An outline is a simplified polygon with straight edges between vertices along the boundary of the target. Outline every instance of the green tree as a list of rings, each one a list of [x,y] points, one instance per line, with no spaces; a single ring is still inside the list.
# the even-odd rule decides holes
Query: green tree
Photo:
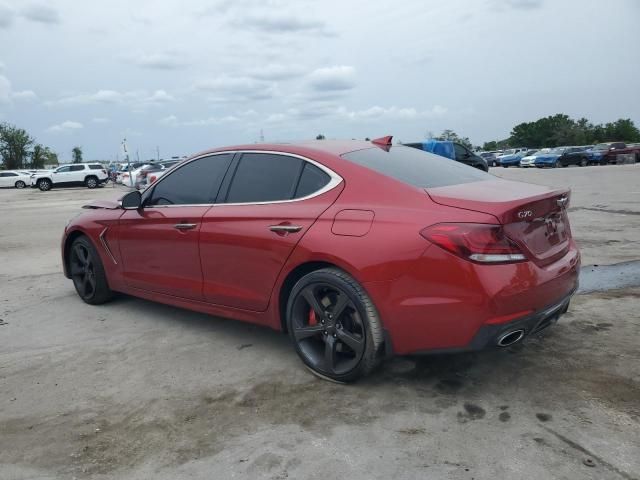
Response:
[[[48,148],[44,147],[40,144],[36,144],[30,154],[31,160],[31,168],[37,169],[41,169],[45,166],[47,159],[47,152]]]
[[[72,150],[72,163],[82,163],[83,159],[83,155],[82,148],[79,146],[74,146]]]
[[[46,165],[58,165],[58,154],[55,152],[49,149],[49,147],[45,147]]]
[[[34,143],[34,139],[23,129],[21,129],[7,123],[2,123],[0,126],[0,157],[2,158],[5,168],[10,169],[22,168],[26,162],[29,155],[28,149]]]
[[[482,149],[485,151],[493,151],[498,150],[497,142],[495,141],[491,141],[487,142],[484,142]]]
[[[468,137],[462,137],[452,130],[447,129],[442,132],[442,134],[433,138],[436,140],[445,141],[452,141],[460,143],[466,146],[470,149],[473,149],[473,146],[471,142]]]

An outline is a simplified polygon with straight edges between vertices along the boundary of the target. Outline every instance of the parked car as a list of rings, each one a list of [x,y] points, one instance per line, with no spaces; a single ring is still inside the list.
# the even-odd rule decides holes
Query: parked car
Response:
[[[498,157],[498,160],[501,166],[507,168],[511,166],[520,166],[521,159],[525,156],[528,149],[520,148],[510,149],[505,151],[504,154]]]
[[[61,166],[54,170],[37,173],[32,175],[30,180],[32,187],[36,187],[43,191],[47,191],[54,187],[75,186],[83,185],[90,189],[95,188],[107,182],[109,177],[107,171],[101,164],[95,163],[80,163]]]
[[[149,183],[149,176],[152,174],[156,174],[161,172],[165,170],[178,163],[177,159],[176,161],[169,161],[154,163],[146,166],[139,170],[135,177],[135,188],[139,190],[144,189]]]
[[[484,171],[488,171],[488,165],[486,160],[479,155],[473,152],[463,145],[457,142],[450,141],[428,140],[423,142],[416,142],[404,144],[406,146],[418,149],[448,158]]]
[[[124,175],[129,173],[142,167],[148,163],[142,162],[136,162],[128,164],[122,164],[120,168],[117,170],[115,183],[122,184],[123,182]],[[127,175],[126,177],[128,185],[134,185],[130,180],[130,175]]]
[[[590,154],[587,149],[589,147],[567,147],[563,153],[559,156],[557,160],[558,166],[565,167],[572,165],[576,165],[584,167],[596,163],[600,163],[592,159]]]
[[[492,152],[482,152],[478,154],[486,161],[486,162],[489,167],[494,167],[499,165],[499,163],[498,158],[496,154]]]
[[[551,149],[547,152],[543,154],[537,155],[535,161],[535,166],[539,168],[543,168],[547,167],[556,168],[558,165],[558,158],[563,154],[567,147],[557,147]]]
[[[592,161],[605,165],[617,162],[617,156],[620,154],[634,154],[636,158],[636,162],[640,162],[640,146],[632,144],[628,145],[623,142],[613,142],[611,143],[601,143],[594,146],[590,151]]]
[[[534,167],[535,165],[535,160],[536,156],[540,150],[538,150],[532,149],[525,152],[523,157],[521,157],[519,165],[521,167]]]
[[[553,324],[567,309],[578,282],[580,254],[572,238],[567,213],[570,191],[509,181],[416,148],[392,146],[388,138],[372,142],[328,140],[295,144],[257,144],[217,149],[202,153],[174,167],[143,192],[131,191],[118,202],[96,201],[66,226],[61,246],[64,271],[84,303],[105,304],[115,291],[215,315],[224,316],[288,332],[298,356],[310,370],[322,377],[346,383],[370,372],[385,355],[471,350],[510,345]]]
[[[9,187],[21,189],[27,187],[25,186],[30,185],[30,173],[22,171],[14,170],[7,170],[5,171],[0,171],[0,187]]]

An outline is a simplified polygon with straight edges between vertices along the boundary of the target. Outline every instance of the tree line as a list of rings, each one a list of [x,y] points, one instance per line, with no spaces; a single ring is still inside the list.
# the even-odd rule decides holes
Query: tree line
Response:
[[[0,123],[0,158],[5,169],[19,169],[24,168],[41,169],[48,165],[59,165],[58,155],[48,147],[36,142],[36,139],[28,134],[26,130],[17,127],[8,123]],[[82,162],[82,151],[81,147],[74,147],[72,150],[72,158],[74,163],[78,163]]]
[[[524,122],[513,127],[509,138],[502,140],[483,143],[482,149],[489,151],[512,147],[552,147],[574,145],[591,145],[605,142],[622,141],[630,143],[640,142],[640,131],[631,119],[619,119],[613,122],[602,124],[594,124],[585,118],[575,120],[564,114],[558,114],[541,118],[532,122]]]

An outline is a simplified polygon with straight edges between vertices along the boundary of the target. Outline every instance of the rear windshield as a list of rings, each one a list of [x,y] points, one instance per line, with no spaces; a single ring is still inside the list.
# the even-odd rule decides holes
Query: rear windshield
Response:
[[[409,147],[401,146],[393,146],[387,151],[376,147],[343,154],[343,158],[408,184],[421,188],[433,188],[492,179],[492,176],[480,170],[450,159]]]

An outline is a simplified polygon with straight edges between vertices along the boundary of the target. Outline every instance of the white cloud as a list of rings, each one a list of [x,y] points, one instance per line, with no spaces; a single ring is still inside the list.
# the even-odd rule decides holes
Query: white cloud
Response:
[[[93,123],[104,124],[104,123],[108,123],[111,121],[107,118],[103,117],[96,117],[91,120]]]
[[[129,57],[130,61],[143,68],[162,70],[178,70],[187,66],[188,62],[184,54],[181,54],[173,52],[159,52],[161,53],[141,54],[134,57]]]
[[[15,11],[9,6],[3,3],[0,3],[0,28],[7,28],[11,26],[13,22],[15,15]]]
[[[45,102],[46,106],[73,106],[99,104],[106,104],[121,105],[126,104],[137,108],[147,106],[156,106],[175,101],[175,98],[164,90],[157,90],[151,93],[145,90],[124,92],[120,92],[113,90],[99,90],[94,93],[85,93],[67,96],[58,99]]]
[[[36,94],[31,90],[25,90],[21,91],[11,92],[11,98],[15,100],[31,101],[35,101],[38,98]]]
[[[233,23],[241,27],[257,30],[269,33],[275,33],[279,34],[288,33],[310,33],[324,35],[331,35],[325,23],[316,19],[303,18],[289,13],[270,11],[258,13],[247,13],[247,11],[239,13]]]
[[[222,76],[213,78],[199,80],[194,84],[194,88],[200,91],[207,92],[213,95],[209,100],[217,102],[225,102],[247,100],[265,100],[275,96],[275,84],[246,77],[236,77]]]
[[[64,121],[62,123],[50,126],[46,131],[55,132],[69,132],[82,129],[84,124],[78,122],[72,121]]]
[[[213,116],[203,119],[199,119],[187,121],[180,121],[176,115],[170,115],[158,121],[160,124],[175,127],[183,126],[196,127],[217,126],[232,123],[239,121],[238,116],[229,115],[221,117],[213,117]]]
[[[0,103],[9,103],[11,96],[11,84],[8,79],[4,76],[0,74]]]
[[[60,22],[60,16],[57,10],[50,6],[42,4],[32,4],[22,9],[21,14],[27,19],[36,22],[48,24],[56,24]]]
[[[349,90],[355,87],[355,75],[356,71],[353,66],[331,66],[333,67],[319,68],[312,72],[309,76],[310,85],[314,90],[321,91],[340,91]]]

